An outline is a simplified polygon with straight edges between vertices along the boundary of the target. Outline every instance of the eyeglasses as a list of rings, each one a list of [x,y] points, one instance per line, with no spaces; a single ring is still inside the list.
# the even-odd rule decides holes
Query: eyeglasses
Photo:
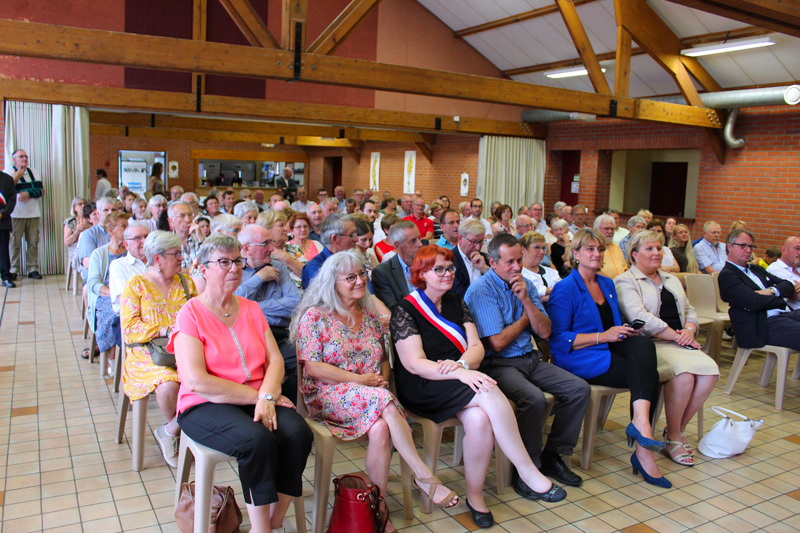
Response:
[[[730,244],[733,246],[738,246],[743,250],[747,250],[752,251],[756,249],[756,245],[743,243],[737,243],[735,242]]]
[[[217,263],[220,268],[221,269],[226,271],[230,269],[233,264],[236,264],[237,268],[242,269],[246,264],[246,259],[240,256],[238,259],[232,260],[228,258],[222,258],[215,260],[210,260],[203,264],[207,265],[210,263]]]
[[[546,246],[542,245],[531,245],[531,249],[538,251],[544,251],[546,250]]]
[[[130,238],[125,238],[124,240],[128,241],[132,241],[139,242],[144,240],[148,237],[145,235],[139,235],[141,236],[137,236]]]
[[[338,278],[346,282],[351,286],[354,286],[357,280],[359,279],[364,283],[367,279],[367,275],[365,271],[362,270],[356,274],[351,274],[347,276],[340,278]]]
[[[249,245],[254,246],[265,247],[269,245],[270,246],[276,246],[277,242],[276,240],[268,240],[262,243],[248,243]]]
[[[241,229],[242,228],[222,228],[224,229],[220,229],[220,231],[231,232],[229,233],[237,234],[237,236]]]
[[[464,239],[476,246],[482,246],[483,242],[483,240],[481,240],[475,241],[467,237],[464,237]]]
[[[353,239],[355,238],[357,234],[354,232],[355,233],[347,234],[335,234],[341,237]]]
[[[439,266],[432,268],[432,270],[438,277],[443,278],[446,274],[450,274],[451,276],[455,274],[456,268],[453,264],[447,267]]]
[[[177,258],[182,257],[183,253],[182,251],[177,251],[173,252],[164,252],[158,255],[167,256],[173,256],[171,257]]]

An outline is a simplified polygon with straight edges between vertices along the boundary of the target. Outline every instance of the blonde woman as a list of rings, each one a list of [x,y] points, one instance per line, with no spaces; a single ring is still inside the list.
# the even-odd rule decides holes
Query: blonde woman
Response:
[[[674,228],[673,234],[669,246],[681,273],[690,273],[695,274],[699,272],[699,265],[694,256],[690,230],[685,224],[677,224]]]

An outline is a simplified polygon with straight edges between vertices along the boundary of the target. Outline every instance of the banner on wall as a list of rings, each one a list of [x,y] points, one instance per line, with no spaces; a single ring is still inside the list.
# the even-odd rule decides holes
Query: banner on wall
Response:
[[[468,196],[469,192],[469,173],[461,173],[460,191],[460,195],[464,197]]]
[[[378,152],[371,153],[370,176],[370,189],[377,192],[380,188],[379,183],[380,159],[380,153]]]
[[[415,190],[415,173],[416,151],[405,151],[404,176],[404,183],[403,192],[406,194],[414,194]]]
[[[143,161],[128,161],[122,160],[120,172],[121,183],[129,188],[129,190],[138,194],[142,194],[147,190],[148,180],[147,162]]]

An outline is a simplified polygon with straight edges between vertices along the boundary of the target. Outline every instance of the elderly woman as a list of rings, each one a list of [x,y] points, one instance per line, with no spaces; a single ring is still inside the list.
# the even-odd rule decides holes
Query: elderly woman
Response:
[[[243,227],[256,222],[259,212],[258,206],[254,202],[247,200],[235,204],[234,209],[234,215],[242,221],[242,225]]]
[[[217,197],[209,193],[209,195],[206,199],[204,205],[204,210],[207,216],[212,219],[220,214],[220,208],[219,201]]]
[[[644,219],[645,223],[645,225],[649,223],[653,218],[653,213],[650,211],[646,209],[642,209],[638,211],[636,216],[638,216]]]
[[[694,256],[690,232],[688,226],[681,224],[677,224],[674,229],[672,238],[669,244],[669,248],[672,252],[681,273],[699,273],[699,266]]]
[[[461,420],[465,429],[464,447],[467,505],[477,526],[487,528],[493,526],[493,517],[484,500],[483,491],[487,469],[493,450],[494,436],[528,487],[541,494],[544,501],[555,502],[565,498],[566,492],[551,482],[537,470],[523,444],[515,416],[506,397],[496,385],[495,380],[478,370],[484,355],[484,349],[468,308],[461,297],[448,293],[454,281],[453,251],[437,246],[427,246],[418,251],[410,268],[412,284],[418,289],[399,302],[392,312],[391,330],[399,358],[395,364],[398,397],[403,405],[416,414],[440,423],[455,416]]]
[[[137,198],[133,200],[132,208],[134,220],[145,220],[146,216],[147,202],[144,198]]]
[[[569,225],[565,219],[556,219],[551,222],[551,233],[556,238],[555,242],[551,244],[550,251],[552,266],[558,271],[559,275],[563,278],[570,274],[571,269],[566,261],[568,257],[567,250],[570,244],[569,237]]]
[[[606,239],[595,230],[585,229],[576,233],[570,246],[571,259],[574,269],[570,275],[556,286],[551,294],[548,310],[552,323],[552,333],[549,340],[554,363],[593,384],[619,388],[630,388],[632,422],[625,428],[629,446],[636,440],[636,449],[630,459],[634,475],[640,472],[647,483],[670,489],[671,483],[660,474],[652,452],[663,450],[663,443],[654,440],[650,420],[659,392],[659,379],[655,346],[648,337],[637,336],[634,329],[622,324],[614,282],[608,278],[598,274],[602,267]]]
[[[719,368],[712,358],[701,352],[695,337],[699,327],[696,312],[686,297],[680,281],[662,270],[663,236],[655,231],[643,230],[632,237],[629,246],[630,270],[615,279],[622,315],[627,321],[641,320],[645,322],[642,330],[643,334],[655,340],[660,382],[667,382],[665,393],[665,408],[667,425],[664,429],[665,451],[672,460],[681,465],[694,466],[692,450],[684,434],[686,426],[712,392],[719,375]]]
[[[290,276],[295,282],[299,288],[302,288],[301,276],[304,265],[308,262],[297,247],[288,243],[289,234],[287,224],[288,217],[282,212],[272,210],[268,210],[258,215],[258,223],[264,227],[270,232],[274,245],[274,249],[272,253],[272,258],[282,263],[289,268]]]
[[[70,211],[72,215],[63,222],[63,241],[68,251],[68,259],[73,268],[77,270],[77,256],[78,240],[81,233],[86,230],[92,227],[92,223],[88,219],[84,217],[83,209],[87,201],[79,197],[74,197],[72,202]]]
[[[88,298],[88,307],[87,314],[90,318],[90,326],[94,334],[99,352],[110,350],[117,345],[121,345],[120,326],[119,316],[113,311],[109,286],[109,267],[112,261],[126,255],[127,250],[124,244],[124,233],[128,226],[129,214],[113,212],[107,215],[103,223],[103,228],[109,237],[109,243],[94,250],[90,256],[87,282]],[[113,352],[109,356],[110,369],[116,368],[113,362]]]
[[[175,368],[155,365],[145,344],[155,339],[168,337],[178,313],[188,299],[197,295],[192,279],[180,275],[182,262],[181,241],[175,234],[163,231],[156,231],[149,234],[144,243],[144,251],[148,270],[131,278],[125,286],[120,299],[120,315],[123,335],[127,351],[122,378],[125,394],[133,401],[139,400],[154,392],[160,409],[167,422],[155,430],[154,434],[167,464],[173,468],[177,468],[178,444],[180,430],[176,418],[176,404],[178,392],[179,378]]]
[[[547,303],[553,288],[561,279],[558,273],[555,269],[541,265],[541,261],[544,259],[547,249],[544,236],[534,231],[529,231],[521,237],[520,242],[522,249],[522,273],[523,277],[530,280],[536,287],[543,303]]]
[[[159,194],[158,194],[151,197],[148,203],[149,218],[146,219],[151,232],[156,230],[163,213],[168,209],[167,201],[165,197]]]
[[[670,273],[676,273],[680,272],[680,268],[675,260],[674,256],[668,247],[664,246],[666,243],[666,229],[664,223],[659,219],[653,219],[647,224],[646,229],[654,232],[660,235],[663,256],[662,261],[661,270]],[[628,262],[630,265],[630,257],[628,257]],[[628,245],[630,247],[630,240]]]
[[[380,221],[380,227],[386,237],[379,242],[375,243],[374,248],[375,253],[378,260],[381,263],[389,259],[396,254],[395,248],[388,235],[390,228],[401,220],[396,214],[385,214]]]
[[[298,344],[298,360],[304,361],[301,390],[311,416],[328,427],[334,436],[346,440],[352,440],[367,434],[369,441],[366,454],[366,472],[372,482],[378,486],[382,497],[386,496],[392,443],[414,472],[417,485],[430,496],[434,504],[443,508],[455,507],[459,498],[440,482],[417,454],[409,425],[397,400],[388,389],[390,366],[385,356],[381,323],[367,292],[367,277],[361,257],[355,250],[333,254],[323,265],[308,287],[295,313],[290,329]]]
[[[204,292],[184,306],[177,317],[176,330],[170,341],[170,348],[174,348],[181,383],[177,401],[178,421],[182,430],[194,441],[237,458],[239,473],[252,531],[260,533],[283,527],[283,520],[292,498],[302,494],[302,476],[313,438],[308,427],[287,398],[280,396],[284,370],[282,357],[262,311],[257,303],[232,294],[241,282],[244,263],[239,241],[231,236],[212,234],[201,247],[198,256],[199,268],[207,283]]]
[[[322,251],[323,245],[318,241],[309,238],[311,226],[310,218],[304,213],[295,213],[289,219],[287,223],[290,232],[293,238],[287,244],[295,247],[298,254],[297,259],[302,262],[306,262],[312,259]],[[290,247],[286,246],[287,254]]]
[[[510,206],[503,204],[496,207],[493,212],[493,218],[497,221],[492,224],[492,230],[494,235],[501,233],[507,233],[513,235],[518,234],[515,227],[511,220],[513,216],[513,211]]]
[[[210,228],[211,234],[219,233],[227,236],[237,237],[242,227],[242,221],[233,215],[223,213],[212,218]]]

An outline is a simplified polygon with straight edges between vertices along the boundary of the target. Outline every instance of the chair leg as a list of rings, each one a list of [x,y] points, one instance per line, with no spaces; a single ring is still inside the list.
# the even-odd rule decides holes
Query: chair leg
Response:
[[[335,446],[325,446],[323,440],[319,436],[315,435],[315,461],[314,506],[312,512],[312,528],[314,533],[323,533],[327,521],[328,499],[330,490],[331,480],[332,463],[335,450]]]
[[[601,417],[598,422],[597,431],[604,429],[605,423],[606,423],[616,395],[606,395],[601,399],[601,403],[602,407],[600,413]]]
[[[301,496],[293,498],[293,502],[295,514],[296,527],[297,533],[306,533],[307,531],[305,517],[305,509],[304,498],[301,494]]]
[[[119,351],[116,361],[116,368],[114,378],[114,391],[115,393],[119,392],[120,388],[122,370],[124,366],[124,361],[126,352],[124,344]]]
[[[88,319],[85,319],[84,321],[83,338],[87,340],[90,332],[90,328],[89,324]]]
[[[120,389],[118,399],[118,431],[116,440],[117,444],[121,444],[123,440],[127,414],[130,403],[129,399],[123,390]]]
[[[146,425],[146,420],[148,405],[148,397],[146,396],[140,400],[132,401],[134,418],[133,425],[132,460],[132,470],[137,471],[142,471],[144,452],[144,436]]]
[[[752,350],[744,348],[738,348],[736,354],[736,355],[723,391],[726,394],[730,394]]]
[[[795,379],[800,379],[800,356],[798,356],[798,357],[795,364],[794,370],[792,375],[792,379],[797,380]]]
[[[78,288],[79,284],[80,285],[79,281],[80,277],[79,279],[80,274],[78,270],[74,270],[73,273],[73,280],[72,284],[73,296],[77,296]]]
[[[785,350],[776,354],[777,366],[777,374],[775,407],[777,411],[781,411],[783,408],[783,404],[785,392],[786,381],[790,356],[789,350]]]
[[[505,491],[505,487],[511,485],[511,480],[512,466],[510,461],[500,447],[495,439],[495,462],[496,476],[497,494],[502,495]]]
[[[656,429],[657,423],[660,418],[664,405],[664,397],[665,393],[666,383],[661,383],[659,395],[653,417],[651,420],[651,427],[654,435],[657,435]]]
[[[763,366],[760,374],[758,380],[759,385],[763,387],[767,387],[771,380],[778,358],[777,354],[770,352],[766,352]]]
[[[439,457],[443,430],[438,424],[431,427],[424,428],[423,435],[423,454],[422,458],[425,463],[431,470],[434,476],[436,475],[438,459]],[[420,491],[420,511],[428,515],[432,510],[432,499],[422,491]]]
[[[72,274],[73,270],[71,262],[70,262],[68,258],[67,263],[67,265],[65,279],[65,290],[67,293],[70,289],[70,285],[72,280]]]
[[[696,415],[697,420],[698,436],[698,441],[702,439],[704,435],[704,405],[702,405],[698,411]]]
[[[109,354],[111,350],[107,350],[100,353],[100,377],[102,378],[106,377],[108,368],[108,364]]]
[[[94,334],[94,332],[90,332],[91,340],[90,346],[89,363],[93,363],[96,357],[95,355],[97,347],[96,338]]]
[[[600,395],[593,390],[591,394],[590,399],[585,412],[584,418],[581,457],[580,462],[581,469],[589,470],[592,460],[593,450],[593,446],[597,429],[600,406]]]
[[[404,459],[400,456],[401,472],[401,478],[404,508],[406,520],[410,521],[414,518],[413,507],[413,502],[411,481],[413,474],[410,467]]]
[[[176,476],[175,507],[175,511],[177,509],[182,489],[182,485],[188,481],[193,460],[193,455],[191,451],[188,447],[188,438],[180,438],[178,465]],[[182,432],[182,437],[186,437],[185,436]]]
[[[205,533],[209,532],[211,507],[210,508],[213,483],[214,472],[216,464],[212,461],[200,460],[196,458],[195,471],[195,498],[194,521],[194,533]]]
[[[455,426],[455,433],[453,447],[453,457],[452,466],[457,466],[461,463],[463,456],[463,447],[464,429],[463,425]],[[798,365],[800,369],[800,359],[798,359]]]

